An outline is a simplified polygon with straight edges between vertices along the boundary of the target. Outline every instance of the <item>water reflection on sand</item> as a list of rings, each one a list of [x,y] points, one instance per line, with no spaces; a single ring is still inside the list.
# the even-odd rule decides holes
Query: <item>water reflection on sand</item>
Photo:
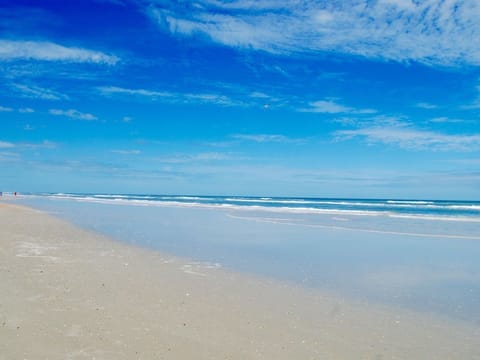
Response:
[[[297,283],[308,287],[324,289],[365,301],[399,306],[418,311],[433,313],[480,324],[480,238],[480,223],[466,223],[381,217],[368,217],[329,215],[261,213],[215,209],[175,207],[143,207],[77,202],[70,200],[24,199],[19,201],[44,210],[50,211],[79,225],[143,247],[149,247],[197,261],[219,264],[225,268]],[[200,272],[193,268],[184,270]]]

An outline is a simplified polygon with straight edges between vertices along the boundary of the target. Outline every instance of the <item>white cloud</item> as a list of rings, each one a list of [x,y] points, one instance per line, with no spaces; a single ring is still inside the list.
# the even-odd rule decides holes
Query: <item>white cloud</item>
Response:
[[[480,37],[478,22],[480,15],[480,3],[476,0],[415,1],[409,0],[358,0],[336,1],[313,0],[309,2],[280,0],[274,2],[270,0],[246,1],[241,0],[223,1],[199,0],[193,4],[169,5],[164,2],[149,7],[148,12],[151,17],[170,32],[187,36],[203,35],[215,42],[229,46],[261,50],[280,54],[322,52],[334,52],[384,60],[405,61],[416,61],[427,64],[437,64],[450,66],[464,63],[480,65],[480,48],[477,41]]]
[[[430,103],[424,102],[420,102],[416,104],[416,107],[424,109],[434,109],[438,108],[438,106]]]
[[[14,162],[19,160],[20,159],[20,155],[18,153],[6,151],[0,151],[0,162]]]
[[[8,107],[0,106],[0,112],[12,112],[13,110],[13,108]]]
[[[4,149],[7,148],[12,148],[16,146],[12,143],[3,141],[0,141],[0,148]]]
[[[260,99],[264,99],[266,100],[271,99],[271,96],[268,95],[262,92],[254,91],[249,94],[249,96],[252,98]]]
[[[296,143],[305,142],[305,139],[296,139],[290,138],[286,136],[277,134],[236,134],[231,136],[233,138],[237,140],[247,141],[251,141],[259,143],[275,142],[282,143]]]
[[[22,149],[20,148],[27,149],[36,149],[41,148],[52,149],[57,147],[57,144],[53,142],[46,140],[42,141],[44,142],[36,143],[14,143],[2,141],[0,141],[0,149],[13,148]]]
[[[376,110],[372,109],[358,109],[340,104],[330,99],[321,100],[309,103],[309,107],[305,108],[300,108],[299,111],[306,112],[324,113],[331,114],[349,113],[352,114],[373,114],[377,112]]]
[[[130,95],[143,96],[152,98],[165,97],[171,97],[172,95],[171,93],[167,92],[155,91],[143,89],[132,89],[124,88],[113,86],[104,86],[97,89],[104,95],[114,95],[118,94],[123,95]]]
[[[161,91],[142,89],[132,89],[113,86],[103,86],[97,88],[103,96],[126,95],[144,97],[154,100],[160,100],[173,103],[210,103],[223,106],[235,106],[244,105],[244,103],[234,100],[227,96],[222,94],[202,93],[181,93],[166,91]]]
[[[46,100],[66,100],[70,98],[66,95],[53,90],[44,88],[37,86],[30,86],[19,84],[12,84],[11,87],[15,90],[20,93],[22,97],[28,98],[32,98]]]
[[[91,121],[99,119],[95,116],[89,113],[83,113],[79,111],[74,109],[64,110],[54,109],[50,109],[49,112],[51,115],[68,117],[73,119]]]
[[[219,0],[205,0],[204,3],[209,5],[218,6],[222,7],[226,9],[245,10],[282,10],[285,6],[286,2],[281,0],[264,0],[260,1],[256,0],[229,1],[227,2]]]
[[[215,152],[208,152],[204,153],[200,153],[193,156],[192,159],[195,160],[205,161],[224,160],[231,159],[231,156],[227,154],[223,153]]]
[[[142,153],[140,152],[142,151],[134,149],[136,150],[113,150],[110,152],[123,155],[138,155]]]
[[[429,120],[429,122],[434,123],[466,123],[471,121],[459,119],[442,116],[443,117],[436,117]]]
[[[310,103],[310,108],[304,109],[302,110],[305,111],[324,113],[346,113],[350,112],[354,109],[353,108],[347,107],[339,104],[332,101],[324,100],[319,100],[321,101],[317,101]]]
[[[0,40],[0,61],[19,60],[57,61],[85,63],[93,63],[110,65],[114,65],[119,61],[118,57],[101,52],[82,48],[64,46],[54,43],[46,41],[26,41],[4,40]]]
[[[22,108],[18,109],[18,112],[23,113],[33,113],[35,112],[34,109],[30,108]]]
[[[211,103],[219,105],[229,106],[238,105],[242,105],[243,103],[233,100],[227,96],[218,94],[190,94],[181,94],[187,102],[191,101],[196,102],[207,103]]]
[[[20,143],[19,142],[18,147],[29,149],[54,149],[58,147],[58,145],[54,142],[47,140],[45,140],[39,143]]]
[[[349,130],[340,130],[335,132],[336,140],[345,140],[357,137],[365,139],[369,144],[380,143],[398,146],[405,149],[416,150],[449,151],[475,151],[480,149],[480,134],[473,134],[469,135],[459,134],[444,134],[432,131],[417,129],[405,124],[405,126],[400,123],[396,125],[375,126]]]
[[[201,162],[219,161],[226,160],[231,160],[232,158],[231,154],[216,152],[204,152],[206,153],[190,154],[178,154],[160,158],[156,158],[156,160],[162,163],[169,164],[181,164]]]

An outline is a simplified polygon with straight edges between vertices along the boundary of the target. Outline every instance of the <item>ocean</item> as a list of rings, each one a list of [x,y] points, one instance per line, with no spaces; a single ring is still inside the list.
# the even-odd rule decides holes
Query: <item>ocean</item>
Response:
[[[39,196],[60,199],[68,199],[91,202],[143,206],[167,206],[214,207],[248,210],[267,210],[288,213],[332,213],[354,215],[375,216],[382,215],[392,217],[404,217],[472,222],[480,222],[480,201],[415,200],[381,199],[358,199],[326,198],[274,197],[213,196],[173,195],[103,194],[40,193],[42,194],[27,194],[31,196]]]

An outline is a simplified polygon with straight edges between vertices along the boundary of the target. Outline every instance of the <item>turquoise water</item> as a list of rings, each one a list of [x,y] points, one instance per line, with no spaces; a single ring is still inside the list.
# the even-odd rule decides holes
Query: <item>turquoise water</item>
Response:
[[[480,325],[480,218],[477,202],[401,200],[304,199],[225,197],[68,194],[37,194],[18,197],[16,201],[53,213],[86,228],[108,235],[120,241],[165,252],[228,269],[289,282],[312,288],[327,290],[343,296],[369,302],[399,306],[405,308],[465,320]]]
[[[160,205],[197,206],[211,207],[213,206],[233,208],[256,209],[261,208],[274,209],[285,212],[324,213],[332,212],[362,215],[374,215],[387,214],[399,216],[434,217],[454,217],[459,219],[480,221],[480,201],[415,200],[381,199],[339,199],[331,198],[249,197],[227,196],[196,196],[174,195],[145,195],[125,194],[121,195],[109,194],[77,194],[55,193],[36,194],[36,195],[54,198],[72,199],[83,201],[110,203],[120,203],[150,206]]]

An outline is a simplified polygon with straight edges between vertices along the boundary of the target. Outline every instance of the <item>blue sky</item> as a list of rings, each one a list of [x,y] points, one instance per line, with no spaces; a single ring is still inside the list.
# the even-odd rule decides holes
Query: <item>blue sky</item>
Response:
[[[480,3],[475,0],[354,0],[336,1],[230,0],[168,1],[156,0],[4,1],[0,5],[0,190],[15,191],[268,195],[291,196],[462,199],[480,199]]]

